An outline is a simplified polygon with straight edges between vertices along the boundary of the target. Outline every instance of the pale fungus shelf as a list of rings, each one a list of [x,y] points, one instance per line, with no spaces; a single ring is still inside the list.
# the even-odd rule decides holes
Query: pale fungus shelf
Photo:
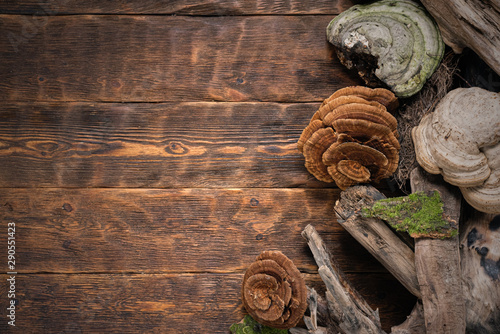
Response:
[[[332,20],[327,27],[327,39],[335,48],[340,61],[350,69],[355,68],[368,86],[386,85],[399,97],[410,97],[419,91],[441,62],[444,51],[444,46],[439,29],[432,17],[428,15],[424,8],[414,2],[406,0],[393,1],[389,0],[382,0],[371,4],[354,6],[343,12]]]
[[[250,265],[245,273],[242,286],[242,298],[243,304],[248,313],[259,323],[273,328],[284,329],[288,329],[294,327],[302,318],[307,307],[307,291],[305,283],[300,272],[291,260],[282,253],[278,251],[264,251],[257,257],[255,262]]]
[[[419,125],[412,130],[412,135],[417,161],[426,171],[432,174],[442,174],[445,181],[459,187],[466,201],[477,210],[488,213],[500,213],[500,94],[475,87],[473,88],[458,88],[448,93],[438,104],[433,112],[424,116]]]
[[[396,119],[388,110],[393,111],[399,105],[394,93],[382,88],[373,89],[361,86],[341,88],[324,101],[320,108],[313,116],[309,124],[303,131],[297,144],[299,151],[305,156],[305,165],[309,172],[319,180],[325,182],[335,182],[341,190],[358,183],[377,182],[392,175],[397,168],[399,159],[399,146]]]

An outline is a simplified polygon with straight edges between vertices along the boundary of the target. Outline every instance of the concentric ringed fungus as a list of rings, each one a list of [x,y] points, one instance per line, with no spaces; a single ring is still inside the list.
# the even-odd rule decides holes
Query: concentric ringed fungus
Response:
[[[418,126],[412,129],[412,135],[417,161],[427,172],[434,174],[442,174],[445,181],[459,187],[466,201],[477,210],[488,213],[500,213],[500,94],[476,87],[472,88],[459,88],[451,91],[440,101],[433,112],[424,116]]]
[[[303,316],[307,307],[307,291],[305,283],[300,272],[289,258],[279,251],[264,251],[257,257],[255,262],[251,264],[245,273],[243,281],[242,292],[242,296],[243,304],[248,313],[258,322],[264,325],[275,328],[286,329],[294,327],[300,320]]]
[[[354,67],[369,86],[387,85],[398,97],[409,97],[420,91],[426,81],[436,69],[442,59],[444,52],[444,44],[438,27],[432,18],[426,12],[424,8],[409,0],[381,0],[371,4],[354,6],[343,12],[330,22],[327,28],[327,38],[334,46],[341,62],[350,69]]]
[[[400,145],[398,139],[396,118],[387,109],[394,111],[398,104],[397,99],[393,93],[388,90],[380,88],[375,89],[359,86],[353,86],[338,90],[325,100],[302,133],[297,144],[298,149],[304,155],[306,169],[319,180],[325,182],[335,182],[340,189],[345,189],[351,185],[373,181],[377,182],[392,175],[398,167]]]

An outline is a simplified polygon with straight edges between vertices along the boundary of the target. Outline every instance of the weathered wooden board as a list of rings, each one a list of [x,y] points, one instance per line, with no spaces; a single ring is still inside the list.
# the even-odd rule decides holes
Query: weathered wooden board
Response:
[[[335,187],[317,180],[304,168],[304,159],[295,146],[302,131],[319,105],[315,103],[295,104],[261,103],[175,103],[159,104],[59,103],[9,103],[0,105],[0,187],[242,187]]]
[[[104,274],[72,275],[57,274],[17,275],[15,279],[16,327],[12,328],[7,324],[8,318],[4,316],[0,319],[0,332],[5,333],[179,333],[228,333],[229,326],[243,317],[243,310],[241,306],[240,290],[243,273],[233,274],[202,273],[197,274],[188,273],[175,275],[163,274]],[[380,307],[381,319],[385,329],[404,319],[411,309],[406,293],[388,274],[368,274],[364,276],[352,276],[356,285],[361,286],[361,292],[374,307]],[[6,284],[1,284],[0,289],[0,308],[5,311],[8,301]],[[321,284],[317,275],[305,275],[307,284],[317,287]],[[0,278],[4,283],[9,276],[2,274]]]
[[[337,89],[359,82],[355,75],[349,74],[333,55],[325,38],[325,29],[332,16],[248,16],[214,17],[99,15],[37,17],[33,16],[0,15],[0,54],[1,100],[28,101],[135,101],[152,102],[175,101],[257,101],[299,102],[321,101]]]
[[[340,192],[335,189],[245,189],[222,190],[202,189],[46,189],[5,189],[0,189],[0,230],[7,231],[7,224],[13,222],[16,226],[16,270],[23,273],[138,272],[156,273],[209,272],[230,272],[241,271],[263,250],[280,250],[292,259],[301,270],[309,272],[317,270],[314,261],[300,233],[307,224],[314,224],[347,272],[381,272],[385,270],[334,221],[333,206]],[[6,249],[7,238],[0,238],[0,248]]]
[[[307,172],[295,143],[320,102],[338,88],[362,82],[338,62],[325,38],[325,28],[332,17],[359,0],[317,1],[280,0],[145,1],[5,0],[0,5],[0,230],[7,231],[8,222],[16,223],[16,329],[7,326],[5,312],[0,312],[0,333],[228,333],[229,324],[241,320],[240,287],[243,272],[262,250],[279,249],[289,256],[304,274],[309,285],[323,289],[313,258],[299,232],[309,223],[314,224],[355,286],[379,313],[385,329],[404,320],[414,304],[414,298],[336,222],[332,207],[340,192],[335,186],[318,182]],[[0,309],[6,310],[8,300],[5,284],[0,284]],[[7,280],[5,261],[0,277],[3,283]],[[6,249],[7,238],[0,238],[0,249]]]
[[[88,14],[93,13],[100,14],[105,13],[112,14],[155,14],[198,15],[245,15],[282,14],[286,15],[309,14],[336,14],[361,1],[357,0],[322,0],[312,1],[290,0],[261,0],[257,1],[239,0],[218,0],[214,1],[184,0],[145,0],[137,1],[131,0],[109,1],[89,0],[85,1],[69,0],[48,0],[44,1],[34,0],[25,0],[20,3],[16,0],[3,0],[0,4],[0,13],[30,14],[43,15],[79,14],[83,13]]]

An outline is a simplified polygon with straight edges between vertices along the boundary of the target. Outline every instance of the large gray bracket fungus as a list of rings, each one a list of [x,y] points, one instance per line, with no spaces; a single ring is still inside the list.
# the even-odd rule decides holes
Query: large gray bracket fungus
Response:
[[[442,59],[444,51],[444,44],[439,30],[433,19],[426,12],[424,8],[411,1],[404,0],[396,1],[383,0],[367,5],[356,5],[343,12],[330,22],[327,28],[327,40],[335,46],[338,57],[343,64],[350,69],[354,67],[369,86],[385,84],[399,97],[409,97],[420,91],[426,81],[437,68]]]
[[[412,129],[412,138],[414,143],[417,162],[428,172],[434,174],[443,174],[444,180],[452,184],[458,186],[467,202],[477,210],[488,213],[500,213],[500,94],[476,87],[472,88],[460,88],[450,91],[436,106],[435,111],[424,116],[418,126]]]

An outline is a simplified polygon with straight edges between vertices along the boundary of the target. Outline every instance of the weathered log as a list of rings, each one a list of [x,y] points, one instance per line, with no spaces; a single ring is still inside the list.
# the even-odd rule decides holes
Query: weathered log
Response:
[[[361,209],[373,205],[375,201],[385,198],[386,197],[372,186],[355,186],[349,188],[341,193],[340,198],[336,203],[334,209],[336,213],[338,223],[342,226],[362,245],[404,286],[414,295],[420,298],[420,293],[416,274],[413,250],[394,233],[381,219],[364,217],[360,213]]]
[[[410,175],[413,194],[407,196],[380,200],[370,208],[364,210],[364,214],[383,219],[396,229],[406,231],[415,238],[415,265],[424,311],[425,327],[428,333],[465,333],[465,303],[462,291],[458,236],[458,222],[460,215],[460,209],[461,197],[455,189],[446,185],[441,178],[429,175],[420,168],[415,168]]]
[[[424,311],[425,326],[428,333],[465,333],[466,326],[465,305],[462,286],[458,234],[451,237],[444,238],[420,237],[415,239],[415,265],[421,293]],[[425,191],[439,191],[443,204],[443,211],[452,219],[458,222],[460,217],[461,200],[460,193],[455,189],[442,181],[442,178],[431,176],[419,167],[412,171],[410,177],[412,192]]]
[[[412,190],[416,192],[437,192],[442,203],[440,215],[447,225],[436,232],[430,233],[434,238],[419,234],[415,241],[415,254],[408,255],[415,258],[415,269],[412,274],[418,279],[417,291],[421,294],[422,301],[417,302],[413,311],[405,322],[391,329],[393,334],[454,333],[469,333],[490,334],[497,333],[500,326],[500,216],[481,214],[467,206],[472,213],[468,216],[461,216],[461,195],[456,187],[446,184],[439,175],[431,175],[419,168],[410,173]],[[365,247],[392,267],[395,272],[400,271],[399,265],[379,254],[394,253],[394,243],[386,243],[387,239],[397,238],[395,233],[379,219],[373,217],[374,224],[366,224],[368,218],[364,218],[362,212],[373,210],[373,203],[384,201],[387,208],[405,202],[411,197],[386,199],[372,186],[356,186],[343,191],[335,207],[339,222],[343,226],[359,240],[372,239],[371,243],[360,241]],[[353,333],[353,324],[357,322],[357,332],[364,329],[382,333],[379,326],[369,327],[375,323],[367,316],[365,305],[353,303],[357,298],[351,299],[351,303],[343,303],[342,299],[356,294],[351,285],[345,282],[330,261],[326,248],[312,226],[307,226],[302,235],[308,240],[318,266],[320,274],[327,287],[326,297],[332,322],[327,325],[327,333]],[[323,333],[323,329],[309,321],[311,333]],[[373,233],[373,226],[386,226],[388,233]],[[417,217],[425,211],[419,206],[417,211],[402,211],[402,216],[417,212]],[[455,223],[461,218],[461,234],[453,233],[459,226]],[[318,297],[315,308],[319,310],[321,303]],[[418,202],[411,203],[417,206],[422,204]],[[369,310],[368,315],[377,314]],[[326,313],[323,306],[322,316]],[[393,226],[394,222],[388,222]]]
[[[500,75],[500,1],[496,0],[483,1],[479,0],[466,1],[462,0],[421,0],[422,3],[430,14],[434,17],[440,29],[444,41],[448,45],[457,53],[461,53],[464,48],[468,47],[476,52],[496,73]]]

